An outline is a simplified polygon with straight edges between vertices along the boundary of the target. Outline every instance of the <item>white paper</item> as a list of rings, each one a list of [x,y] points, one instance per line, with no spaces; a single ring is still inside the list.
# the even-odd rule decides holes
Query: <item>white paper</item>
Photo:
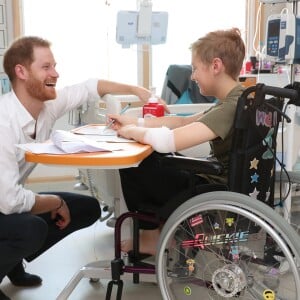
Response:
[[[88,135],[108,136],[117,136],[117,134],[115,130],[108,128],[107,130],[105,125],[88,125],[86,126],[80,127],[73,130],[73,133],[77,134]]]
[[[72,132],[75,134],[88,136],[88,138],[98,142],[103,142],[122,143],[135,142],[134,140],[126,139],[127,138],[118,137],[116,131],[112,129],[106,129],[104,125],[88,125],[86,126],[80,127],[73,130]]]
[[[90,135],[89,134],[88,139],[98,142],[116,143],[127,143],[136,142],[135,140],[131,140],[124,138],[116,136],[110,136],[94,135]]]
[[[28,151],[37,154],[67,154],[61,150],[51,143],[28,143],[26,144],[18,144],[15,146],[25,151]]]
[[[68,131],[56,130],[51,136],[51,143],[35,143],[21,144],[15,145],[18,147],[26,151],[29,151],[36,154],[46,153],[51,154],[58,154],[92,152],[106,151],[109,152],[113,151],[122,150],[119,144],[108,143],[95,141],[84,136],[75,134]]]

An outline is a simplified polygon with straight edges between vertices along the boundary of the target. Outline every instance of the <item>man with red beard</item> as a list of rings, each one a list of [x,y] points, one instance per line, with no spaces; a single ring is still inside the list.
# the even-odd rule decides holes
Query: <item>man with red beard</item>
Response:
[[[137,96],[145,103],[151,95],[150,91],[141,87],[134,86],[103,80],[91,79],[81,83],[56,91],[56,85],[59,75],[56,70],[56,63],[48,41],[37,37],[22,37],[14,42],[5,54],[3,64],[12,86],[12,91],[0,97],[0,167],[1,171],[0,182],[0,283],[6,275],[15,286],[32,286],[41,285],[42,279],[38,276],[25,272],[23,265],[23,258],[29,262],[71,233],[75,231],[91,225],[99,219],[101,211],[98,201],[93,197],[66,192],[36,193],[24,187],[24,182],[35,166],[31,163],[27,163],[24,158],[24,151],[14,146],[17,144],[46,141],[50,136],[55,121],[69,111],[85,103],[93,101],[108,93],[115,94],[133,94]],[[0,300],[7,300],[10,298],[0,291]]]

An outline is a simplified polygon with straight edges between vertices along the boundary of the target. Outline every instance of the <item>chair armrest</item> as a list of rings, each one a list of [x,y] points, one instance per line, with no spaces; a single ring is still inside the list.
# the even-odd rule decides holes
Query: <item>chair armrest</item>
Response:
[[[161,162],[164,167],[168,167],[173,168],[185,170],[189,171],[195,174],[200,173],[214,175],[218,175],[222,174],[223,170],[223,167],[220,162],[212,158],[197,158],[189,157],[178,155],[174,155],[168,154],[161,159]]]

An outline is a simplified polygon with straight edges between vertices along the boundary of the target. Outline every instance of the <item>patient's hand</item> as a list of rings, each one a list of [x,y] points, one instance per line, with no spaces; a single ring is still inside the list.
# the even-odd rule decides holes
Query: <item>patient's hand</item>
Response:
[[[138,127],[135,125],[131,124],[129,125],[123,126],[117,131],[119,136],[120,136],[127,139],[131,139],[141,143],[144,143],[144,136],[146,132],[147,128],[142,127]]]
[[[137,123],[138,118],[136,117],[126,115],[122,115],[110,114],[112,115],[108,115],[108,123],[113,120],[114,122],[111,127],[111,128],[115,130],[119,130],[121,127],[132,124],[136,125]]]

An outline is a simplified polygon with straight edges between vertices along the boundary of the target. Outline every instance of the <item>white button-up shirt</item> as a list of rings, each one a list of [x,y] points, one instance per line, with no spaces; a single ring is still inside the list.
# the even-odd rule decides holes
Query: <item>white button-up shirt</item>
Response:
[[[1,174],[0,179],[0,212],[4,214],[18,213],[30,211],[35,202],[35,193],[24,188],[24,182],[34,168],[36,164],[26,162],[24,156],[24,151],[14,146],[17,144],[35,142],[43,142],[49,139],[55,121],[71,110],[87,102],[92,102],[99,99],[97,88],[98,80],[91,79],[83,83],[67,87],[57,91],[57,99],[46,101],[37,121],[31,115],[24,107],[18,99],[13,91],[0,97],[0,170]],[[36,132],[35,141],[30,137]]]

